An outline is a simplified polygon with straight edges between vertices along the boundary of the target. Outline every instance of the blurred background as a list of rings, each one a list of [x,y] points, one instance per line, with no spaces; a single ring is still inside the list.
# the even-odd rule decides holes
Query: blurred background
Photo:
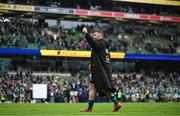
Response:
[[[81,32],[82,27],[85,25],[90,30],[98,27],[103,30],[105,37],[110,44],[111,53],[117,53],[117,58],[112,56],[113,76],[113,84],[117,90],[116,94],[119,100],[125,102],[180,102],[180,1],[176,0],[159,0],[157,3],[152,0],[65,0],[0,0],[0,103],[22,103],[45,102],[57,103],[62,102],[74,103],[77,102],[86,102],[88,99],[88,81],[90,74],[87,67],[90,63],[89,54],[85,57],[77,56],[79,50],[81,54],[88,53],[91,49]],[[33,84],[47,84],[47,99],[34,99],[32,94],[33,92]],[[109,102],[110,100],[105,97],[100,97],[97,93],[96,102]]]

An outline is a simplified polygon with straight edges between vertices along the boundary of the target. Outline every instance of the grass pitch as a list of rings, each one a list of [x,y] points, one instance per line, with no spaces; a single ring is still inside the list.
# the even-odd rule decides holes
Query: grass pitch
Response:
[[[82,108],[86,108],[87,104],[85,103],[71,103],[73,104],[67,103],[57,103],[53,104],[47,103],[49,104],[0,104],[0,116],[180,116],[180,103],[124,103],[121,109],[117,112],[111,112],[111,111],[113,104],[111,103],[95,103],[93,112],[80,112],[81,107]]]

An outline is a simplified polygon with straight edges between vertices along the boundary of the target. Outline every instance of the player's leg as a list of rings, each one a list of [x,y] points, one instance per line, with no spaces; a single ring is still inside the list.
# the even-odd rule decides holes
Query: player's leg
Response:
[[[88,107],[87,109],[82,109],[79,111],[84,112],[92,112],[92,109],[95,101],[96,93],[96,89],[93,83],[90,83],[89,86],[89,94]]]
[[[112,92],[108,90],[104,90],[103,93],[107,94],[105,95],[109,97],[114,104],[114,108],[112,110],[113,112],[117,112],[122,106],[122,104],[118,102],[117,98]]]
[[[89,88],[89,97],[88,108],[91,109],[93,108],[94,103],[96,96],[96,89],[93,83],[90,83]]]

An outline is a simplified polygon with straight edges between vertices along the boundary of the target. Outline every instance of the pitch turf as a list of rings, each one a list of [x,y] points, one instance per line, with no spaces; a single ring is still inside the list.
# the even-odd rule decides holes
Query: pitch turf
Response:
[[[71,103],[73,104],[67,103],[68,104],[62,103],[58,103],[54,104],[0,104],[0,116],[72,116],[70,115],[77,116],[106,116],[104,115],[113,116],[180,116],[180,103],[124,103],[122,108],[117,112],[111,112],[112,107],[112,103],[96,103],[94,107],[94,111],[89,113],[80,112],[79,110],[82,108],[85,108],[87,104],[83,103]]]

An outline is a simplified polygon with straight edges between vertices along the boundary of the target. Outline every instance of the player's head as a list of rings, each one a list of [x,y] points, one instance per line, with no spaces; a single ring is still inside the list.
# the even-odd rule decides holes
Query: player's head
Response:
[[[99,40],[103,38],[103,31],[102,31],[99,29],[94,29],[92,33],[92,36],[94,40]]]

